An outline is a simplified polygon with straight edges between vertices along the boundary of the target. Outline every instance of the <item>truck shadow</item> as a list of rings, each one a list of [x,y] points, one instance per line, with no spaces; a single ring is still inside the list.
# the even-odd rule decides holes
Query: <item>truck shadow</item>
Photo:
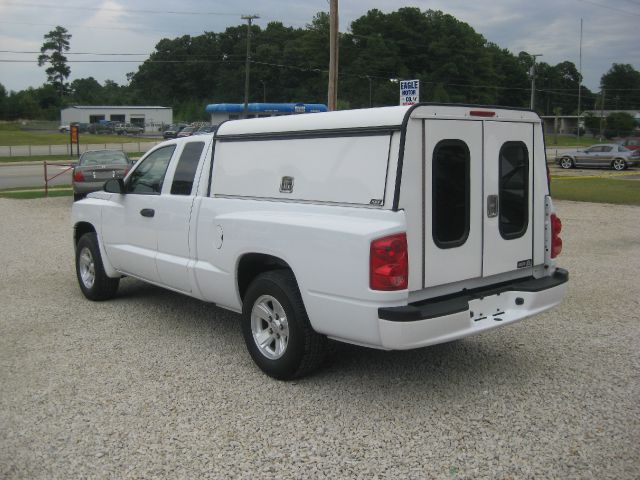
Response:
[[[509,328],[443,344],[408,351],[384,351],[331,341],[325,365],[314,374],[292,383],[278,382],[285,389],[294,385],[312,389],[335,388],[351,390],[358,395],[369,395],[381,389],[402,388],[404,394],[448,395],[474,392],[480,394],[483,388],[528,388],[530,374],[536,376],[553,369],[552,358],[547,358],[547,354],[528,343],[524,323]],[[237,363],[255,381],[262,377],[265,382],[275,382],[262,374],[249,359],[239,327],[239,315],[198,300],[131,279],[125,279],[122,283],[116,301],[129,303],[143,309],[156,311],[153,321],[165,323],[172,335],[183,336],[189,340],[208,344],[230,363]]]

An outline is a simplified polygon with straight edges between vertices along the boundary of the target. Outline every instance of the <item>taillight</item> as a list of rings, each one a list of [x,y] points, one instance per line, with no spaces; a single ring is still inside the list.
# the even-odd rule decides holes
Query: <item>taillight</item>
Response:
[[[470,116],[485,117],[493,117],[497,114],[493,111],[479,110],[472,110],[469,112]]]
[[[370,289],[377,290],[389,291],[406,289],[408,286],[408,257],[406,233],[403,233],[377,239],[371,242],[370,251]]]
[[[75,170],[73,176],[74,181],[78,182],[82,182],[85,181],[84,175],[83,175],[82,171],[78,170]]]
[[[550,218],[551,222],[551,258],[555,258],[561,253],[563,244],[562,239],[558,236],[561,232],[562,228],[562,223],[559,217],[555,214],[551,214]]]

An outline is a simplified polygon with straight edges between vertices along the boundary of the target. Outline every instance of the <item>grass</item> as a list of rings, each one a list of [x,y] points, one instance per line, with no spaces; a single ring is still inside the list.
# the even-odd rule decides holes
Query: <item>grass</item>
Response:
[[[44,189],[40,187],[24,188],[26,187],[20,187],[16,188],[12,188],[0,190],[0,198],[23,199],[29,199],[44,198],[45,196]],[[49,188],[48,197],[62,197],[66,196],[71,197],[73,193],[72,187],[67,186],[61,186],[57,187],[53,187]]]
[[[640,180],[622,180],[593,177],[569,178],[564,178],[554,177],[551,182],[551,194],[553,198],[558,199],[588,202],[633,205],[640,205]]]
[[[572,147],[583,146],[581,147],[590,146],[599,143],[604,143],[608,141],[606,140],[601,142],[598,138],[594,138],[590,135],[586,136],[581,136],[579,142],[576,136],[570,135],[557,135],[557,142],[554,134],[545,134],[545,140],[547,148],[559,147]]]
[[[32,122],[27,125],[22,125],[16,122],[9,122],[5,123],[0,123],[0,146],[14,146],[31,145],[35,146],[46,145],[65,145],[69,143],[71,134],[67,133],[52,132],[50,126],[48,130],[43,130],[32,124],[38,122]],[[121,143],[132,143],[152,141],[158,140],[145,137],[118,135],[108,135],[80,133],[80,144]],[[40,122],[46,125],[48,122]]]
[[[630,180],[593,177],[574,177],[568,178],[554,177],[551,183],[551,191],[553,198],[557,199],[588,202],[633,205],[640,205],[640,180]],[[0,190],[0,198],[26,199],[43,198],[45,193],[43,187],[19,187]],[[68,186],[58,186],[49,188],[49,197],[71,196],[72,188]]]
[[[69,155],[35,155],[33,156],[22,156],[4,157],[0,157],[0,163],[32,162],[55,161],[65,161],[74,162],[78,160],[77,156],[70,157]],[[145,152],[126,152],[130,159],[135,159],[141,157]]]
[[[8,130],[0,130],[0,146],[43,145],[64,145],[69,143],[70,137],[68,133],[57,133],[34,131]],[[133,143],[151,141],[157,141],[157,139],[149,139],[145,137],[91,134],[84,133],[80,135],[80,144],[123,143]]]

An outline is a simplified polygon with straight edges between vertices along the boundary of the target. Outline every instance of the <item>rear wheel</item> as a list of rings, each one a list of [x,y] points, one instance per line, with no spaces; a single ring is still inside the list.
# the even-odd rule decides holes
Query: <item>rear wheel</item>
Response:
[[[325,337],[315,332],[311,326],[295,278],[290,270],[277,270],[261,274],[251,283],[244,297],[241,323],[244,339],[252,359],[266,374],[277,379],[286,380],[304,376],[317,368],[324,359],[327,341]]]
[[[560,166],[564,169],[568,169],[573,168],[574,164],[572,159],[568,157],[563,157],[560,162]]]
[[[119,282],[119,278],[112,278],[107,276],[105,272],[100,253],[97,237],[94,231],[83,235],[78,242],[76,249],[76,272],[80,288],[85,297],[91,300],[98,301],[107,300],[114,297],[118,288]]]
[[[626,167],[626,163],[624,159],[623,159],[618,158],[613,160],[612,164],[612,168],[617,171],[621,171],[625,169]]]

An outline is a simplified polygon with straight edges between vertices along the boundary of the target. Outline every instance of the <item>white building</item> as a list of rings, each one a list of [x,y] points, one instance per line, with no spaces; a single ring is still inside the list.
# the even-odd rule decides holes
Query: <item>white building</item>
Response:
[[[163,126],[173,123],[173,115],[172,108],[159,106],[71,106],[61,110],[61,125],[69,125],[73,123],[99,123],[102,121],[110,121],[136,124],[145,126],[145,132],[156,132],[161,131]]]

